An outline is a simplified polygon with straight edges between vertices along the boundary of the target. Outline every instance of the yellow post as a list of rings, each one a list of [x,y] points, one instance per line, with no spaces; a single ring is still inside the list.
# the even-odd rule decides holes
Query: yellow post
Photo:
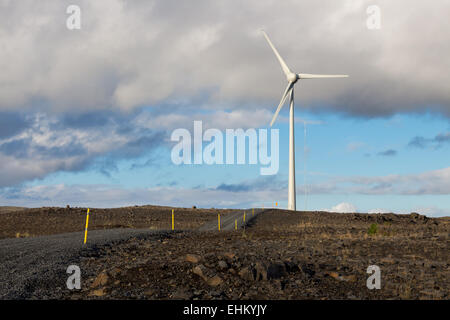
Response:
[[[88,207],[87,212],[86,222],[85,231],[84,244],[86,244],[87,238],[88,227],[89,215],[89,211],[90,211]]]
[[[174,209],[172,209],[172,230],[174,230]]]
[[[252,208],[252,217],[254,214],[254,208]]]
[[[220,214],[218,214],[218,229],[220,232]]]
[[[235,230],[237,230],[237,219],[235,219]]]
[[[244,210],[243,222],[245,222],[245,215],[246,215]]]

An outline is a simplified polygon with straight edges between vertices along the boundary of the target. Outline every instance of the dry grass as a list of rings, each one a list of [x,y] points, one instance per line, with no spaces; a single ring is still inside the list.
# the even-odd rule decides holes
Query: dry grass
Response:
[[[20,211],[26,210],[26,208],[22,207],[6,206],[0,206],[0,214],[7,213],[15,212]]]

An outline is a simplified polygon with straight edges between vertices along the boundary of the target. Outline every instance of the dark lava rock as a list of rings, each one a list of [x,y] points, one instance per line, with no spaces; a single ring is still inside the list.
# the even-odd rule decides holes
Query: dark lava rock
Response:
[[[223,260],[220,260],[218,263],[218,269],[222,271],[228,269],[228,263]]]
[[[268,268],[266,264],[263,262],[257,262],[255,265],[255,270],[256,272],[255,279],[259,281],[260,280],[267,280],[268,278],[267,272]]]
[[[241,269],[238,274],[243,280],[254,281],[256,277],[255,276],[255,271],[250,267],[245,267]]]
[[[299,268],[297,264],[291,261],[286,261],[285,264],[286,271],[289,273],[295,272],[299,271]]]
[[[267,278],[270,279],[278,279],[286,275],[286,271],[285,264],[281,262],[277,263],[274,263],[270,264],[267,270]]]
[[[205,281],[207,281],[208,277],[207,278],[208,269],[203,265],[202,264],[195,266],[192,270],[192,272],[200,277]]]
[[[224,293],[221,291],[213,290],[209,292],[209,295],[213,297],[218,297],[222,295]]]
[[[310,264],[303,264],[299,266],[302,272],[306,274],[311,277],[313,277],[315,274],[316,273],[314,269],[314,265]]]

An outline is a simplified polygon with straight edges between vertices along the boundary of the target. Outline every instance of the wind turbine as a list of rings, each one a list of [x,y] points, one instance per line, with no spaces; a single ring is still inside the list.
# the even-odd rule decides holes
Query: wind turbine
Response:
[[[288,201],[288,209],[296,211],[295,173],[295,151],[294,144],[295,146],[294,135],[294,86],[297,81],[304,79],[327,78],[341,78],[348,77],[348,75],[324,75],[300,73],[292,73],[274,46],[266,33],[262,30],[263,34],[276,56],[286,76],[288,83],[280,102],[270,124],[272,126],[287,98],[290,94],[290,108],[289,131],[289,178]]]

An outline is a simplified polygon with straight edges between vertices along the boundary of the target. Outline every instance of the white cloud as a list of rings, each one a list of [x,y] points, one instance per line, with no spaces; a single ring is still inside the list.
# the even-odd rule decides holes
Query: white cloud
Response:
[[[340,203],[330,209],[323,209],[323,211],[333,212],[342,213],[352,213],[357,212],[357,209],[353,204],[345,202],[341,202],[343,203]]]
[[[398,174],[375,177],[347,177],[335,179],[338,181],[345,183],[351,183],[354,185],[347,188],[347,192],[350,192],[364,194],[406,194],[410,195],[433,194],[450,194],[450,167],[446,168],[415,174]]]
[[[235,207],[241,208],[260,207],[265,203],[268,208],[267,199],[280,197],[281,193],[274,192],[270,190],[244,191],[234,192],[211,188],[196,188],[160,187],[127,189],[119,186],[101,185],[42,185],[26,187],[15,190],[0,190],[0,204],[5,205],[17,205],[33,207],[46,206],[64,206],[68,203],[72,206],[112,207],[149,204],[191,207],[193,205],[200,207],[228,208]]]
[[[369,213],[388,213],[392,212],[392,211],[384,209],[372,209],[367,212]]]
[[[431,217],[450,216],[450,209],[445,209],[434,206],[422,206],[418,207],[415,207],[407,213],[411,212],[415,212]]]
[[[308,192],[312,194],[352,194],[375,195],[384,195],[388,194],[393,195],[446,195],[450,194],[450,167],[440,169],[410,174],[394,174],[382,176],[331,176],[322,182],[312,183],[308,186]]]

